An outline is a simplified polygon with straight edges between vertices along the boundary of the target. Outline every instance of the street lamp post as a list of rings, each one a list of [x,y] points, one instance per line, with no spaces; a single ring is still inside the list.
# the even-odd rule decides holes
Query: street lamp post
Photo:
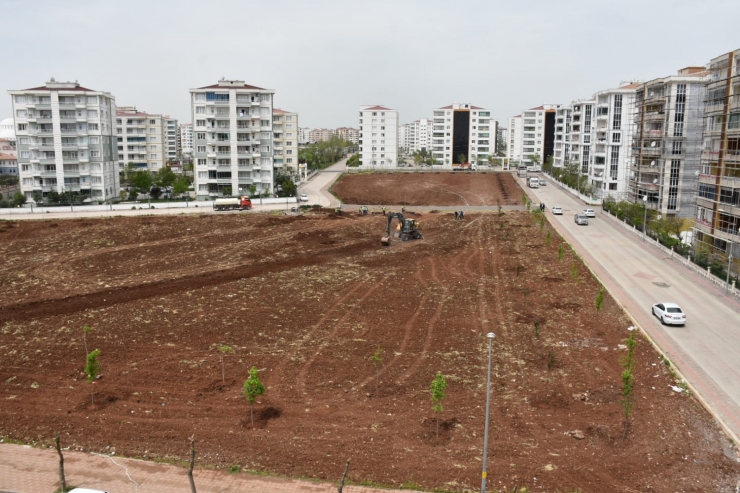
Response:
[[[728,293],[729,289],[730,275],[733,257],[732,253],[733,251],[733,244],[734,243],[730,242],[730,248],[728,260],[728,265],[726,281],[725,292]]]
[[[643,242],[645,241],[646,225],[647,205],[648,195],[647,197],[647,194],[643,196],[644,208],[643,234],[642,237]]]
[[[492,350],[492,345],[495,334],[491,332],[487,334],[488,344],[488,369],[487,380],[486,403],[485,429],[484,436],[483,462],[482,463],[482,474],[481,493],[485,493],[486,491],[487,468],[488,448],[489,423],[490,411],[490,388],[491,372]]]

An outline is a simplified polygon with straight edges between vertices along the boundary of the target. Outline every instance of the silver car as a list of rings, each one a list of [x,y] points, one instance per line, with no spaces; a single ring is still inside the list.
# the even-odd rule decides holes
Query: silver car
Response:
[[[578,225],[588,225],[588,219],[586,215],[584,214],[576,214],[575,217],[575,223]]]

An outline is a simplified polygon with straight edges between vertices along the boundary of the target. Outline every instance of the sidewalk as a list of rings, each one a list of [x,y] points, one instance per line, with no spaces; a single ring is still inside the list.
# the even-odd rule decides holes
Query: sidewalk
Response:
[[[64,455],[66,480],[68,485],[97,489],[111,493],[179,493],[190,492],[189,481],[185,469],[171,465],[78,452],[65,451]],[[58,455],[54,449],[40,449],[22,445],[0,444],[0,493],[51,493],[59,487],[58,468]],[[343,471],[338,471],[336,483],[322,483],[264,476],[254,476],[247,473],[232,474],[221,470],[198,470],[196,456],[196,466],[193,476],[198,493],[248,492],[253,493],[335,493]],[[345,486],[344,493],[399,493],[402,491],[352,486]]]

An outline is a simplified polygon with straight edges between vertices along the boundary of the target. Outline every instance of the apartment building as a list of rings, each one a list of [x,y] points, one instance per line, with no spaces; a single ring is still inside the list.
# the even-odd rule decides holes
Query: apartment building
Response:
[[[311,129],[307,127],[299,127],[298,132],[298,143],[301,144],[307,144],[310,142],[310,138],[309,134]]]
[[[730,255],[735,259],[740,258],[740,49],[712,59],[707,67],[709,71],[703,118],[703,144],[701,152],[694,229],[694,246],[697,253],[705,252],[714,257],[719,256],[725,259]],[[734,260],[734,272],[740,267],[738,260]]]
[[[693,201],[696,191],[700,166],[702,134],[707,74],[705,67],[688,67],[678,71],[677,75],[660,78],[641,84],[636,88],[633,138],[632,136],[633,159],[628,186],[628,200],[647,204],[647,206],[665,216],[694,217]]]
[[[496,154],[498,122],[491,118],[490,110],[467,103],[456,103],[433,110],[433,125],[431,147],[433,157],[441,164],[446,167],[450,167],[454,164],[461,164],[461,160],[473,164],[484,163],[488,161],[488,156]]]
[[[355,128],[347,127],[340,127],[334,130],[334,136],[338,137],[344,140],[352,143],[357,145],[359,141],[359,130]]]
[[[257,193],[273,194],[273,140],[272,123],[274,90],[249,85],[241,80],[229,80],[221,79],[215,84],[198,88],[190,89],[193,132],[195,179],[195,188],[198,198],[205,199],[216,196],[246,194],[253,184]]]
[[[274,108],[273,113],[274,153],[274,168],[286,174],[297,176],[299,170],[298,161],[298,114],[280,109]]]
[[[509,165],[515,167],[521,163],[523,154],[522,143],[523,119],[521,114],[510,118],[509,117],[507,131],[507,145],[506,154]]]
[[[179,139],[178,120],[169,118],[168,115],[164,117],[165,132],[164,139],[166,152],[165,156],[166,162],[178,161],[180,154]]]
[[[4,175],[19,176],[18,169],[18,163],[17,156],[10,154],[3,154],[0,150],[0,175]]]
[[[15,119],[21,190],[30,201],[35,195],[44,197],[51,192],[77,192],[96,200],[109,200],[118,197],[120,189],[116,143],[115,115],[116,111],[115,99],[110,93],[88,89],[75,82],[60,82],[52,79],[44,85],[22,90],[10,90]]]
[[[314,143],[322,141],[329,141],[334,135],[333,129],[321,128],[311,129],[309,132],[309,142]]]
[[[527,166],[533,166],[532,156],[538,156],[540,165],[554,154],[555,140],[555,126],[556,112],[560,105],[554,104],[546,104],[523,111],[521,115],[511,118],[509,122],[509,145],[507,151],[507,157],[510,162]]]
[[[13,118],[7,118],[0,121],[0,142],[3,142],[3,146],[15,147],[16,138],[15,135],[15,123]],[[7,152],[9,149],[3,149]]]
[[[165,166],[167,161],[166,138],[166,118],[159,114],[151,114],[138,110],[133,106],[122,106],[117,108],[116,113],[118,156],[119,171],[122,171],[130,166],[137,169],[156,171]]]
[[[432,147],[433,119],[429,118],[424,118],[402,125],[399,129],[399,145],[409,154],[422,150],[430,152]]]
[[[193,129],[192,124],[188,123],[189,124],[182,124],[180,127],[180,134],[181,150],[182,154],[188,156],[192,155],[193,151]]]
[[[398,111],[379,105],[364,105],[359,107],[359,141],[360,165],[369,168],[396,168],[398,163]]]
[[[407,124],[404,125],[400,125],[398,129],[398,135],[397,140],[399,152],[409,153],[408,131]]]

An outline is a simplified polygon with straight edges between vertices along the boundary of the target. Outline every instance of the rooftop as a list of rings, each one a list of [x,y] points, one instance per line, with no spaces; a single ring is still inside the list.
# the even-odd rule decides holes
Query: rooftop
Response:
[[[204,86],[197,89],[220,89],[237,88],[241,89],[262,90],[268,90],[263,88],[251,85],[246,84],[245,81],[239,80],[227,80],[223,77],[218,83],[213,85]]]
[[[380,105],[376,105],[376,106],[367,107],[362,110],[364,111],[394,111],[391,109]]]
[[[4,154],[0,153],[0,160],[16,160],[17,162],[17,157],[13,155],[9,154]]]

